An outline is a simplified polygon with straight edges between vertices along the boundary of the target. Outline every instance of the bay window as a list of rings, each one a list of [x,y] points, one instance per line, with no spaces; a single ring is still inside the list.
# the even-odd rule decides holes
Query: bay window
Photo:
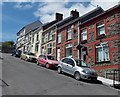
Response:
[[[108,43],[106,42],[98,44],[96,46],[96,61],[99,62],[105,61],[109,61],[109,52]]]
[[[66,57],[71,57],[72,55],[72,44],[70,43],[66,45]]]
[[[52,52],[52,44],[50,42],[47,46],[47,54],[51,54]]]

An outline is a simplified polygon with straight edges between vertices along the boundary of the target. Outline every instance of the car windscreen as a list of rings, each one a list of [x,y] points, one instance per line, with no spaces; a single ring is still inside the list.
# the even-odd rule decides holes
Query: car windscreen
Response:
[[[90,66],[83,61],[79,60],[75,60],[77,65],[77,66],[82,67],[88,67]]]
[[[52,56],[48,56],[46,57],[50,60],[54,60],[54,57]]]

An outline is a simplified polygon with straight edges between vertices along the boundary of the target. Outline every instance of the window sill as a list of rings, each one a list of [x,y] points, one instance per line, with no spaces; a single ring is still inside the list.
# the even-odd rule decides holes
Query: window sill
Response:
[[[110,63],[110,61],[102,61],[100,62],[96,62],[96,64],[106,63]]]
[[[106,37],[105,34],[100,34],[102,35],[97,36],[96,40],[102,39]]]
[[[81,44],[83,44],[87,43],[87,40],[83,40],[82,39]]]
[[[62,43],[60,42],[58,43],[56,44],[58,45]]]
[[[68,39],[65,41],[69,41],[73,39],[71,38],[72,39]]]

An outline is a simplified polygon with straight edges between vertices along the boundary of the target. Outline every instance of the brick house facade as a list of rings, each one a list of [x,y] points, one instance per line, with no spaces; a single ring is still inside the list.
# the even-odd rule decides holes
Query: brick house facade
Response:
[[[56,40],[55,42],[56,38],[55,40],[56,30],[56,23],[57,23],[63,20],[63,14],[57,13],[55,15],[56,17],[54,18],[56,19],[44,25],[43,25],[42,29],[43,27],[42,37],[41,52],[41,54],[47,54],[54,55],[56,57],[55,51],[56,45]]]
[[[78,21],[77,21],[79,17],[79,12],[75,11],[77,10],[73,11],[72,9],[71,13],[70,17],[69,17],[65,19],[59,23],[57,25],[56,41],[56,52],[57,60],[59,60],[64,57],[69,56],[71,56],[76,55],[73,57],[78,57],[78,49],[77,51],[76,47],[78,44]]]
[[[72,57],[81,59],[85,61],[89,64],[95,69],[96,69],[99,75],[103,76],[105,75],[105,71],[111,70],[116,68],[120,68],[120,9],[120,5],[118,5],[106,11],[101,11],[101,9],[97,8],[99,9],[90,12],[85,15],[80,17],[74,21],[73,20],[65,26],[60,28],[58,28],[56,37],[58,37],[58,34],[61,34],[61,40],[62,41],[58,42],[58,38],[56,38],[56,54],[58,55],[57,49],[60,49],[60,59],[64,57],[66,57],[70,55],[66,53],[70,53],[70,54]],[[69,35],[68,37],[69,29],[71,28],[70,33],[71,31],[71,37],[72,38],[68,39]],[[96,11],[97,13],[97,14],[92,16]],[[72,26],[75,25],[77,26]],[[74,33],[77,32],[76,34]],[[89,15],[89,19],[88,17]],[[79,23],[79,27],[78,25]]]
[[[98,70],[98,74],[102,76],[105,75],[105,71],[111,70],[117,68],[119,68],[120,62],[120,9],[120,5],[118,5],[104,12],[98,16],[80,25],[80,40],[83,41],[81,40],[82,36],[82,32],[85,28],[86,30],[87,36],[86,43],[82,43],[86,48],[87,46],[87,54],[85,56],[85,61],[91,65],[94,69]]]

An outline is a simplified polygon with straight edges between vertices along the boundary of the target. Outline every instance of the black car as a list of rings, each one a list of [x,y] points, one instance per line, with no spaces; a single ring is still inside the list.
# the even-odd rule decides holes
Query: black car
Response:
[[[15,50],[12,52],[12,56],[19,57],[20,57],[22,52],[20,51],[22,50]]]

